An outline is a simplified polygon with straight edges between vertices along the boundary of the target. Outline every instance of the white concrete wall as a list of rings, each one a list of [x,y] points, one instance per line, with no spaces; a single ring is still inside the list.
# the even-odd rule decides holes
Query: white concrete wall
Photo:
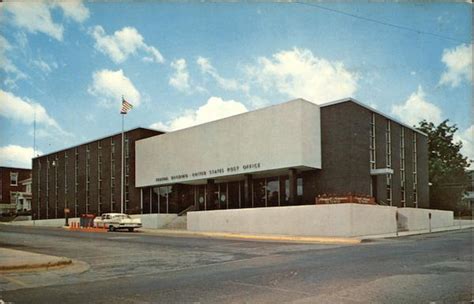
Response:
[[[450,227],[454,225],[454,216],[453,211],[436,210],[432,209],[410,208],[398,208],[399,219],[398,224],[399,230],[417,231],[418,230],[428,230],[430,227],[429,213],[431,213],[431,229],[435,229],[439,228]]]
[[[314,236],[326,236],[347,237],[380,234],[396,233],[395,207],[352,204],[337,204],[333,205],[316,205],[281,207],[205,211],[188,212],[187,229],[194,231],[211,231],[245,233]]]
[[[292,101],[253,111],[173,132],[136,141],[136,186],[139,187],[202,180],[218,177],[275,170],[292,167],[321,168],[321,149],[320,110],[318,106],[312,103],[301,99]],[[256,166],[245,168],[248,164],[259,164]]]
[[[161,228],[165,226],[177,218],[177,214],[143,214],[139,215],[131,215],[132,218],[141,218],[143,228],[156,229]]]
[[[62,227],[65,225],[65,221],[64,217],[59,219],[51,219],[35,220],[15,221],[9,223],[12,225],[27,226],[31,226],[52,227]],[[69,224],[73,221],[79,221],[79,218],[69,218]]]
[[[136,215],[131,215],[132,218],[141,218],[142,223],[144,228],[148,228],[153,229],[161,228],[165,226],[176,218],[177,218],[177,214],[138,214]],[[32,226],[57,227],[63,227],[65,223],[65,218],[59,219],[51,219],[37,220],[15,221],[11,222],[11,225]],[[69,223],[74,222],[78,222],[81,220],[78,218],[70,218]]]

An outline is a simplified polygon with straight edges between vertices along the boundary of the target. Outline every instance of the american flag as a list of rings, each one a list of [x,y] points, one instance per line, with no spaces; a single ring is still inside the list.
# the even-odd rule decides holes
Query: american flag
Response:
[[[133,105],[128,102],[124,99],[122,97],[122,105],[121,112],[119,113],[123,114],[127,114],[127,112],[133,108]]]

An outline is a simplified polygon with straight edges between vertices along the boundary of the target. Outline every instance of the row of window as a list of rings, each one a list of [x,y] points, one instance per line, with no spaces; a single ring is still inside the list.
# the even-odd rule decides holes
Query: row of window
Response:
[[[58,217],[58,210],[59,204],[58,195],[59,191],[58,176],[58,172],[59,164],[58,155],[54,155],[54,159],[51,163],[49,157],[46,158],[46,199],[45,203],[46,213],[46,218],[48,218],[50,209],[49,201],[50,197],[50,185],[49,176],[51,165],[54,169],[55,204],[54,209],[55,217]],[[86,172],[85,181],[85,210],[86,214],[90,211],[91,203],[90,191],[91,175],[90,152],[90,144],[86,145],[85,174]],[[98,213],[100,214],[102,210],[102,179],[103,175],[102,156],[102,141],[97,142],[98,147],[97,186],[98,192],[97,201]],[[78,216],[78,205],[79,169],[79,152],[77,146],[74,150],[74,201],[73,216]],[[128,207],[129,192],[128,194],[129,158],[129,142],[127,137],[125,140],[125,191],[125,206]],[[111,182],[110,186],[112,194],[115,193],[115,145],[114,138],[111,138],[111,150],[110,154],[111,162],[110,178]],[[67,170],[69,161],[68,151],[64,151],[64,193],[66,198],[69,190]],[[41,187],[39,185],[37,190],[38,204],[38,214],[41,215]],[[41,177],[42,163],[39,159],[37,175],[38,184],[41,185]],[[110,207],[110,211],[118,211],[115,204],[114,195],[111,194]],[[67,199],[65,198],[65,208],[70,208]],[[18,179],[16,176],[16,184]]]
[[[227,209],[281,206],[290,204],[290,185],[288,176],[277,176],[275,177],[253,179],[249,186],[249,201],[245,202],[244,196],[245,186],[245,181],[240,181],[219,183],[212,185],[187,185],[152,187],[142,189],[142,212],[147,213],[177,213],[188,207],[191,201],[194,205],[199,206],[199,210]],[[299,176],[296,180],[296,199],[295,204],[301,204],[303,201],[303,179]]]
[[[400,187],[401,202],[402,206],[406,206],[406,162],[405,139],[405,128],[401,126],[400,141],[400,179],[401,189]],[[376,114],[372,112],[370,124],[370,132],[369,136],[370,142],[369,150],[370,156],[370,169],[376,169]],[[415,207],[417,207],[418,196],[417,195],[417,136],[416,132],[413,132],[413,153],[412,157],[413,177],[413,198]],[[385,162],[386,168],[392,168],[392,145],[391,122],[388,118],[386,121],[385,135],[385,145],[386,143],[385,152],[386,160]],[[392,206],[393,194],[392,188],[393,184],[393,179],[392,174],[386,174],[386,199],[388,204]],[[371,195],[374,195],[373,185],[371,183]]]

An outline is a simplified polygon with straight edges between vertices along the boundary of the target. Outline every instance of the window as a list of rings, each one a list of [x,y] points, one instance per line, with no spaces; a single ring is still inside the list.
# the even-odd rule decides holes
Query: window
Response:
[[[38,210],[38,219],[42,218],[41,217],[41,160],[38,160],[38,169],[37,174],[38,180],[36,190],[37,188]]]
[[[18,173],[16,172],[11,172],[10,175],[10,185],[13,186],[18,186]]]
[[[370,140],[370,148],[369,146],[370,154],[370,169],[376,169],[376,127],[375,122],[376,124],[375,117],[375,113],[372,113],[370,127],[370,135],[369,133]]]
[[[68,162],[68,156],[67,151],[65,151],[64,156],[64,191],[65,197],[68,192],[67,172]],[[67,205],[66,203],[66,207],[67,209]]]
[[[75,171],[74,184],[74,216],[77,217],[78,211],[78,197],[77,197],[79,181],[78,183],[78,173],[79,159],[79,155],[78,150],[79,149],[75,148],[75,161],[74,165]]]
[[[302,177],[298,177],[297,179],[296,196],[297,204],[302,204],[303,202],[303,179]]]
[[[405,207],[406,203],[406,190],[405,192],[406,187],[405,164],[405,130],[402,126],[401,130],[400,143],[400,164],[401,194],[401,202],[403,207]]]
[[[415,131],[413,133],[413,152],[412,156],[413,172],[413,199],[414,205],[417,209],[418,205],[417,184],[417,135]]]
[[[267,178],[267,188],[266,186],[267,194],[267,206],[279,206],[280,204],[280,184],[278,176],[273,178]]]
[[[46,181],[46,215],[46,219],[49,219],[49,178],[50,180],[49,175],[50,162],[48,157],[47,156],[46,163],[46,177],[45,175]]]
[[[386,124],[386,166],[387,168],[391,168],[392,164],[392,157],[391,153],[392,149],[391,144],[391,121],[387,119]],[[391,174],[387,174],[386,177],[386,200],[389,205],[392,205],[392,178]]]
[[[98,210],[98,214],[101,214],[102,208],[102,145],[100,141],[98,141],[97,163],[97,184],[97,194]]]
[[[89,214],[90,200],[90,156],[90,149],[89,145],[86,145],[86,196],[85,200],[86,200],[85,206],[86,208],[85,212]]]
[[[57,175],[59,163],[58,161],[58,157],[59,156],[55,155],[55,159],[52,164],[53,164],[54,168],[54,175],[55,181],[54,179],[55,187],[55,218],[58,218],[58,192],[59,188],[58,181],[58,173]]]

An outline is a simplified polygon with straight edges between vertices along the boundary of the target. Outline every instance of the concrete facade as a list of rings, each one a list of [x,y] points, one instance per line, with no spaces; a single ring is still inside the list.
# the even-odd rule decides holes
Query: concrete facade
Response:
[[[317,105],[301,99],[297,99],[292,101],[253,111],[196,126],[141,140],[137,144],[137,174],[136,187],[156,186],[174,183],[184,183],[194,181],[204,181],[221,177],[260,173],[267,171],[291,168],[297,168],[302,170],[321,169],[321,140],[320,111]]]

